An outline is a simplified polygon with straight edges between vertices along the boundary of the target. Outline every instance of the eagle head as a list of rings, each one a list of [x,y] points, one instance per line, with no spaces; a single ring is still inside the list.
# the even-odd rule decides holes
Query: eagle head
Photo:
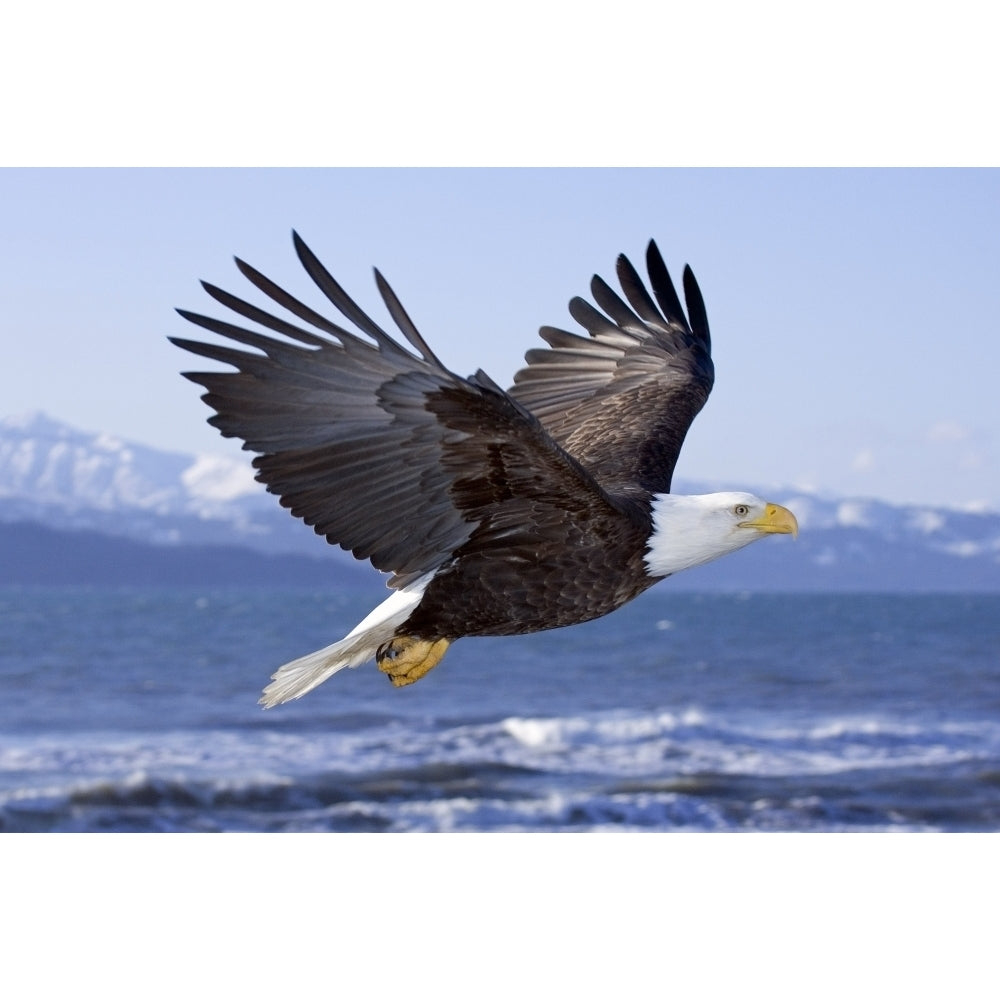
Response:
[[[710,561],[741,548],[769,534],[797,534],[798,525],[795,517],[787,508],[744,492],[724,492],[693,496],[661,494],[654,497],[652,508],[652,531],[649,537],[645,559],[647,571],[650,576],[663,577]]]

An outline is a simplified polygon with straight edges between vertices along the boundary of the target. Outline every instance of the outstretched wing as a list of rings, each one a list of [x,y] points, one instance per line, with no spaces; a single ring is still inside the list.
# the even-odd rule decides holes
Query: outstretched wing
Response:
[[[607,491],[617,496],[668,492],[677,458],[690,425],[708,398],[714,379],[708,323],[702,296],[690,267],[685,267],[683,281],[689,317],[684,312],[657,246],[652,240],[645,255],[654,302],[630,261],[622,254],[617,260],[617,273],[627,304],[596,274],[590,286],[594,299],[604,314],[578,296],[569,303],[569,312],[588,332],[590,338],[547,326],[539,331],[551,349],[531,349],[525,356],[528,365],[516,374],[510,394],[533,412],[557,442],[582,463]]]
[[[448,371],[435,357],[378,271],[375,281],[392,317],[416,353],[404,348],[377,326],[346,294],[299,237],[293,234],[296,251],[308,274],[333,305],[370,339],[343,329],[293,297],[239,258],[237,267],[252,284],[312,330],[273,315],[206,282],[202,285],[212,298],[240,316],[282,336],[276,337],[180,309],[186,320],[251,350],[178,338],[170,341],[190,352],[235,367],[235,372],[185,372],[186,377],[208,390],[202,398],[217,412],[209,421],[225,436],[243,438],[245,449],[260,453],[253,461],[257,477],[290,511],[328,539],[394,576],[389,585],[399,588],[437,567],[474,535],[487,541],[502,535],[515,545],[518,531],[531,532],[532,524],[519,525],[504,505],[526,503],[539,512],[570,496],[575,504],[603,506],[609,502],[586,471],[554,442],[536,418],[480,372],[466,380]]]

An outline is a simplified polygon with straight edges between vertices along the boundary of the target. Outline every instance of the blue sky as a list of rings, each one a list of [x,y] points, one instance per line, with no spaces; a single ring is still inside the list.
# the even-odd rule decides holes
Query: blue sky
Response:
[[[172,308],[221,312],[197,285],[201,277],[239,294],[255,293],[232,265],[236,253],[309,302],[325,306],[294,258],[289,231],[296,228],[357,300],[384,324],[390,323],[374,287],[370,267],[378,265],[442,360],[464,375],[480,366],[507,383],[543,324],[575,327],[565,308],[570,296],[587,293],[592,272],[612,278],[616,254],[624,251],[640,264],[647,239],[655,237],[676,279],[690,262],[706,297],[717,369],[716,390],[688,436],[677,475],[727,486],[801,485],[832,494],[1000,507],[997,377],[1000,372],[1000,171],[967,170],[411,169],[215,170],[12,169],[0,171],[0,258],[5,354],[0,373],[0,416],[39,409],[72,424],[175,450],[234,454],[239,448],[208,427],[197,389],[176,374],[190,362],[164,338],[194,333]]]

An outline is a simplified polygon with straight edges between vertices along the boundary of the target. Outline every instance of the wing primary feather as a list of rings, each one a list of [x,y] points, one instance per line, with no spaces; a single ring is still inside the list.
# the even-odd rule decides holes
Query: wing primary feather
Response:
[[[293,358],[312,358],[316,352],[306,351],[301,347],[248,331],[227,322],[178,308],[177,313],[193,324],[236,341],[258,349],[268,357],[274,359],[280,356],[286,360]],[[366,352],[375,353],[371,345],[343,330],[337,335],[342,339],[344,348],[350,348],[354,344],[360,344]],[[334,350],[342,350],[341,346],[320,340],[318,345],[327,351]],[[242,356],[251,361],[261,355],[244,353]],[[304,377],[310,378],[308,370],[299,373]],[[300,368],[301,364],[296,364],[295,368]],[[324,381],[330,377],[324,375]]]
[[[651,286],[661,309],[668,321],[687,329],[688,323],[669,272],[654,240],[650,240],[647,249],[646,260]]]
[[[584,299],[580,297],[574,297],[569,304],[569,314],[595,338],[601,334],[615,338],[622,336],[620,326],[610,320]],[[635,318],[630,315],[630,317],[634,323]]]
[[[221,304],[250,320],[277,332],[314,347],[326,346],[328,341],[281,319],[273,316],[265,311],[205,281],[201,281],[202,286],[209,295]],[[178,310],[182,315],[186,315],[182,310]]]
[[[296,252],[303,266],[316,285],[337,308],[346,317],[375,340],[382,349],[394,350],[398,352],[404,350],[362,310],[331,275],[297,233],[293,231],[292,235]]]
[[[237,369],[244,370],[256,359],[267,361],[263,356],[236,350],[225,346],[189,340],[184,338],[170,336],[168,340],[176,346],[199,356],[231,365]],[[216,373],[196,373],[182,372],[183,376],[193,381],[211,377]],[[193,314],[189,315],[181,312],[182,316],[197,324],[198,318]]]
[[[642,325],[637,316],[613,289],[598,275],[594,275],[591,281],[591,291],[598,306],[606,312],[616,324],[624,330],[632,332],[641,332]]]
[[[190,322],[203,328],[222,335],[243,344],[254,348],[271,357],[290,351],[308,355],[309,352],[298,346],[238,327],[231,324],[182,309],[177,309],[178,314]],[[319,344],[326,346],[323,341],[319,341]]]
[[[641,319],[657,329],[662,329],[664,322],[664,318],[649,295],[640,277],[627,257],[622,253],[617,260],[617,273],[624,293],[628,301]]]
[[[443,369],[443,365],[430,348],[417,329],[392,289],[377,268],[374,271],[376,283],[380,293],[394,321],[407,339],[422,355],[425,360]]]
[[[235,263],[242,274],[263,293],[293,314],[314,326],[341,338],[344,331],[335,324],[298,300],[249,264],[237,257]]]
[[[710,347],[710,334],[706,307],[698,284],[694,274],[689,266],[685,265],[683,280],[685,295],[692,329],[704,342],[707,351]]]

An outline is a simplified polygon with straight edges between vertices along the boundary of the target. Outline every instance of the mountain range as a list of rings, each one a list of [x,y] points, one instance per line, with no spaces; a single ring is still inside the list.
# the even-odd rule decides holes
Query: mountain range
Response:
[[[167,452],[105,434],[82,431],[40,413],[0,419],[0,584],[299,583],[311,586],[355,584],[376,579],[374,571],[299,523],[253,477],[249,459]],[[825,496],[805,490],[677,481],[677,492],[697,493],[726,488],[749,489],[792,508],[801,524],[799,540],[771,539],[681,576],[674,584],[682,589],[912,591],[1000,590],[1000,512],[894,504],[872,499]]]

